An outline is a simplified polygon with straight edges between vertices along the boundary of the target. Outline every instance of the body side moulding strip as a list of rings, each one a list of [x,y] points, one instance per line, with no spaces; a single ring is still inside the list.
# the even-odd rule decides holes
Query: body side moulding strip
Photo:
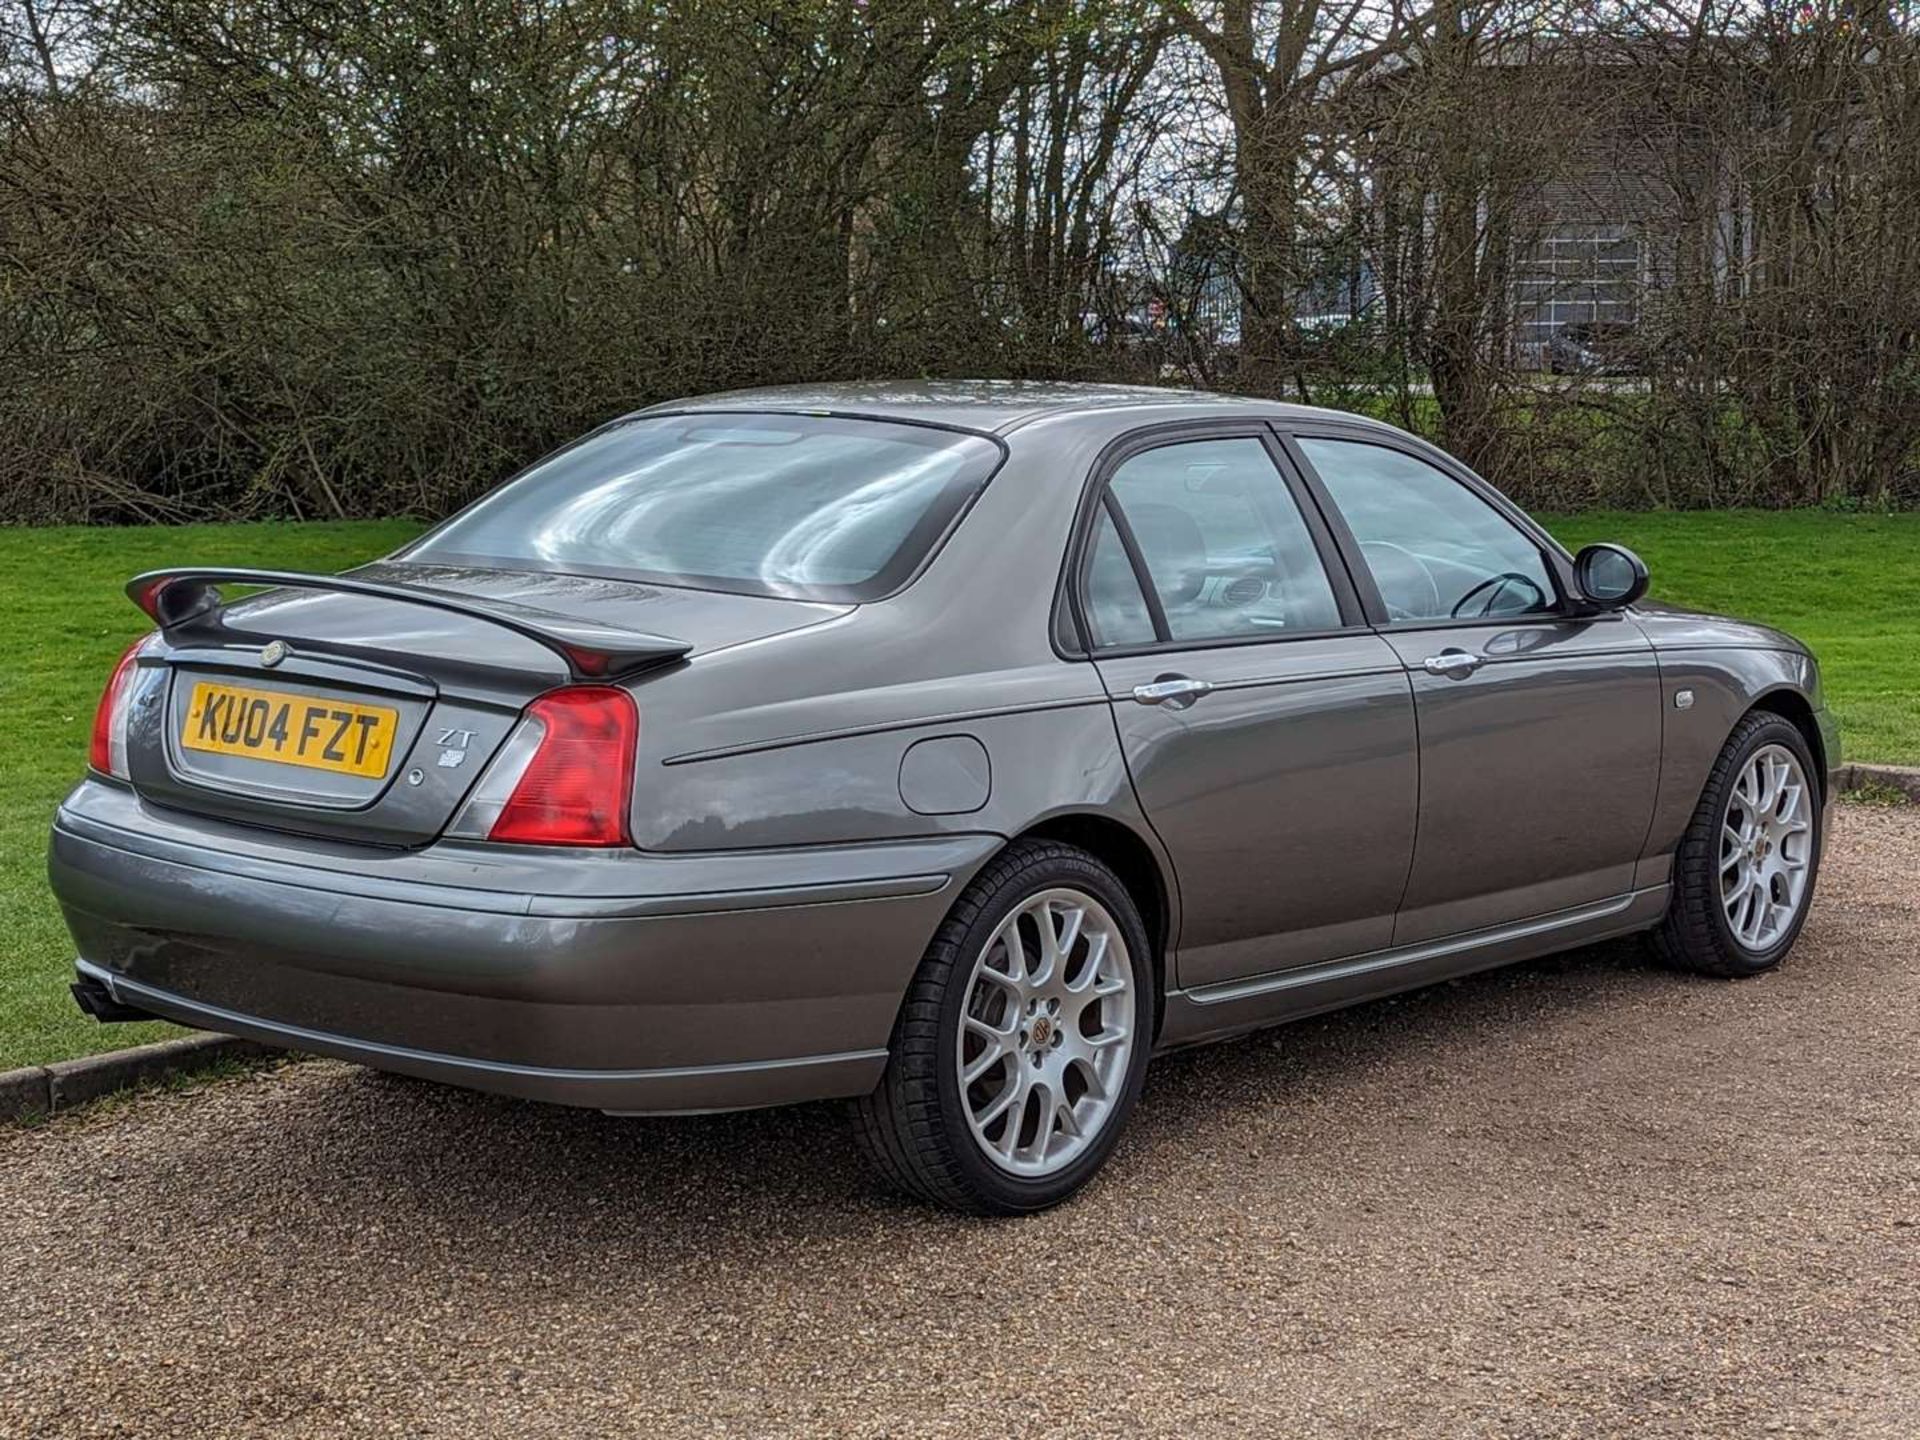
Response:
[[[1320,982],[1354,978],[1428,960],[1548,934],[1622,913],[1631,907],[1636,898],[1651,891],[1635,891],[1606,900],[1494,928],[1257,977],[1221,983],[1187,991],[1187,998],[1198,1005],[1211,1005],[1294,989]]]

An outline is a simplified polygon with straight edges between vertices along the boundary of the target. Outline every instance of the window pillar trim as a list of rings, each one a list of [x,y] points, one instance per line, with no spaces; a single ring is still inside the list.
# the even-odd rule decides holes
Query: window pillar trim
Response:
[[[1171,628],[1161,597],[1148,569],[1132,527],[1110,485],[1104,481],[1101,485],[1100,506],[1113,526],[1132,570],[1155,632],[1156,643],[1165,644],[1172,640]]]

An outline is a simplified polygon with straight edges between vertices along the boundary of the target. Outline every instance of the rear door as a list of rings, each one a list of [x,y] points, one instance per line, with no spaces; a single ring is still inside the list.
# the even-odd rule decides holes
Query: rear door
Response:
[[[1653,650],[1639,627],[1621,612],[1582,616],[1565,599],[1567,579],[1541,533],[1475,476],[1380,434],[1331,428],[1294,434],[1295,453],[1350,556],[1365,606],[1408,676],[1415,697],[1420,739],[1420,802],[1417,847],[1393,940],[1402,945],[1503,924],[1612,898],[1628,891],[1650,824],[1660,767],[1661,689]]]
[[[1281,475],[1275,440],[1262,426],[1158,430],[1135,437],[1104,463],[1073,592],[1079,622],[1105,686],[1138,796],[1174,864],[1182,905],[1176,980],[1187,988],[1255,975],[1386,946],[1412,854],[1417,787],[1416,746],[1409,678],[1391,646],[1370,631],[1325,526]]]

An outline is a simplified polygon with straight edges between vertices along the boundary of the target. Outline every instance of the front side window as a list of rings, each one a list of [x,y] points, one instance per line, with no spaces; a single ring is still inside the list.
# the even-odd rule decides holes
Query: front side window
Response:
[[[1539,546],[1493,506],[1438,468],[1395,449],[1363,442],[1301,438],[1299,442],[1358,544],[1392,621],[1422,621],[1516,616],[1553,610],[1558,598]]]
[[[1136,454],[1120,464],[1109,481],[1109,491],[1137,548],[1167,633],[1154,639],[1200,641],[1242,637],[1279,637],[1289,633],[1339,628],[1339,609],[1305,521],[1260,440],[1237,438],[1169,444]],[[1118,536],[1104,543],[1096,530],[1089,577],[1095,630],[1101,629],[1100,613],[1113,608],[1101,596],[1125,594],[1114,573]]]
[[[998,465],[1001,451],[983,436],[883,421],[779,414],[706,413],[636,418],[609,427],[550,457],[426,536],[398,558],[426,564],[477,565],[601,576],[800,599],[858,602],[883,596],[905,583]]]

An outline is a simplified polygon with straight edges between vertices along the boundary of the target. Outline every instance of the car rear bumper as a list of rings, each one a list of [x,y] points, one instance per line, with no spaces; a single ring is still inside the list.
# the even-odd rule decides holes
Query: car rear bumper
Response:
[[[877,1084],[888,1052],[883,1048],[764,1061],[619,1070],[566,1068],[469,1057],[381,1043],[236,1012],[128,979],[82,959],[75,962],[76,975],[100,983],[118,1003],[193,1027],[246,1037],[284,1048],[357,1062],[366,1066],[520,1098],[627,1113],[658,1113],[730,1110],[862,1094]]]
[[[878,1081],[899,1000],[954,891],[1002,843],[993,835],[670,857],[440,845],[418,853],[376,855],[280,839],[147,807],[123,789],[89,780],[59,811],[50,848],[49,875],[77,945],[79,972],[121,1002],[183,1023],[507,1095],[625,1112],[731,1109],[864,1093]]]

